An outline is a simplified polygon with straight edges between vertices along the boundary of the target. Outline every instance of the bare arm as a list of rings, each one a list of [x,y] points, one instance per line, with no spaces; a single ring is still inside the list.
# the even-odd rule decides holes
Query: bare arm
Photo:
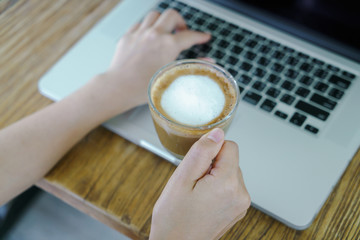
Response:
[[[109,116],[101,107],[96,97],[92,96],[93,89],[96,81],[100,81],[104,76],[99,76],[92,80],[90,84],[60,102],[55,103],[4,129],[0,133],[0,182],[1,186],[0,205],[30,186],[49,171],[54,164],[77,142],[92,129],[106,120]],[[131,106],[124,101],[120,110],[125,110]]]
[[[83,87],[73,94],[58,102],[50,105],[44,109],[0,131],[0,206],[33,184],[40,178],[44,176],[68,150],[91,130],[108,119],[135,106],[146,103],[146,91],[149,80],[157,69],[176,58],[181,51],[195,44],[203,43],[210,39],[209,35],[188,30],[183,19],[174,11],[168,11],[160,16],[159,13],[151,12],[142,23],[135,26],[120,40],[111,65],[107,72],[92,79]]]

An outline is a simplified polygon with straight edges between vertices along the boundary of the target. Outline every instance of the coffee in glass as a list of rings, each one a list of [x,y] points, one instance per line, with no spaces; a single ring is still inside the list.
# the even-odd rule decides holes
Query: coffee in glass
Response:
[[[228,72],[218,65],[206,61],[189,59],[190,60],[179,60],[171,63],[161,68],[151,79],[148,90],[149,102],[149,106],[153,121],[161,143],[168,151],[181,160],[193,144],[203,135],[215,128],[222,128],[225,132],[230,124],[234,116],[238,104],[239,94],[239,89],[233,77]]]

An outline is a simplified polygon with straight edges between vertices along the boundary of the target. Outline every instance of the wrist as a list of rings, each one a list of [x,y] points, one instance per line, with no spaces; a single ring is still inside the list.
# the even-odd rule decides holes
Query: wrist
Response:
[[[94,116],[101,123],[107,120],[136,106],[136,104],[131,101],[131,96],[128,95],[133,91],[123,84],[126,80],[125,75],[118,74],[112,74],[111,72],[107,72],[96,76],[89,81],[84,87],[80,89],[78,93],[82,100],[86,109],[88,109]],[[120,79],[119,75],[122,77]]]

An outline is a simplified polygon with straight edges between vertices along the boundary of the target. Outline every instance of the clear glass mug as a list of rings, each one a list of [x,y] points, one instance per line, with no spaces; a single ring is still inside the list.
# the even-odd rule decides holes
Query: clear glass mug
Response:
[[[184,60],[178,60],[170,63],[164,66],[157,71],[152,78],[149,84],[148,91],[148,97],[149,107],[156,130],[161,143],[171,154],[180,159],[184,157],[192,145],[203,135],[215,128],[221,128],[226,132],[235,115],[236,110],[239,102],[239,89],[232,75],[220,66],[210,62],[192,59],[188,59]],[[163,111],[159,105],[155,103],[154,99],[161,98],[161,94],[153,89],[159,79],[164,82],[164,79],[170,71],[175,72],[182,69],[201,69],[206,72],[209,71],[224,80],[223,83],[231,95],[231,102],[224,103],[232,106],[227,111],[221,118],[214,122],[206,123],[208,124],[194,126],[183,124],[172,119]],[[230,99],[229,95],[224,97],[226,100]],[[181,74],[176,76],[181,76]]]

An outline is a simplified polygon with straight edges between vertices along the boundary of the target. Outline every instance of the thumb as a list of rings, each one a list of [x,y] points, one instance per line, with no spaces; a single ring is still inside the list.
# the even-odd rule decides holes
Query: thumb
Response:
[[[203,136],[196,142],[195,142],[178,167],[175,172],[178,177],[182,178],[181,180],[192,187],[194,186],[196,182],[206,174],[212,162],[215,158],[219,152],[224,142],[224,134],[223,130],[219,128],[216,128],[211,131]]]

